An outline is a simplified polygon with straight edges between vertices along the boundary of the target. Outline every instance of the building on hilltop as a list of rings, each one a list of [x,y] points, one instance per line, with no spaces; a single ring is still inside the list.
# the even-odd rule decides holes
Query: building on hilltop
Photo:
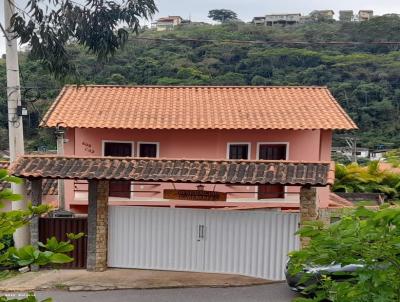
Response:
[[[270,14],[265,16],[265,24],[266,26],[270,26],[281,25],[279,26],[293,25],[299,23],[300,21],[301,14],[299,13],[290,13],[288,14]]]
[[[153,29],[154,28],[158,31],[162,31],[173,30],[174,28],[182,23],[185,23],[185,19],[184,21],[183,18],[179,16],[169,16],[167,17],[162,17],[152,24]]]
[[[265,25],[265,16],[257,16],[259,17],[254,17],[251,23],[255,25]]]
[[[334,12],[333,10],[315,10],[310,13],[310,16],[313,21],[324,21],[333,20]]]
[[[340,10],[339,13],[339,20],[343,22],[350,22],[354,21],[354,14],[353,10]]]
[[[367,21],[374,17],[373,13],[373,10],[360,10],[358,13],[358,21],[362,22],[363,21]]]

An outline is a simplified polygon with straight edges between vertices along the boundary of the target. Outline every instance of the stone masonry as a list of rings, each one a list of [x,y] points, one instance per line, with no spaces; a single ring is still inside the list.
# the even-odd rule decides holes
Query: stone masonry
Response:
[[[303,225],[307,221],[312,221],[318,219],[318,210],[317,195],[316,188],[311,187],[307,186],[302,186],[300,193],[300,224]],[[309,238],[301,238],[301,246],[303,247],[307,245],[309,241]]]
[[[103,271],[107,269],[107,247],[108,225],[108,206],[109,182],[107,181],[89,180],[89,195],[88,218],[88,245],[87,268],[90,271]]]

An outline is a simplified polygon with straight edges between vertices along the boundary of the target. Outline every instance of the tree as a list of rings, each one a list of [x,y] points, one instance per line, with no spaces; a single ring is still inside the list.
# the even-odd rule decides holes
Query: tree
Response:
[[[379,169],[379,161],[370,161],[367,166],[363,166],[353,163],[347,165],[339,164],[336,165],[335,178],[335,182],[332,189],[336,192],[360,192],[383,193],[387,195],[391,199],[397,199],[400,195],[400,174],[385,170],[386,171]]]
[[[47,239],[46,243],[39,242],[37,246],[31,245],[27,245],[17,249],[10,244],[10,236],[18,229],[29,223],[33,217],[41,215],[49,211],[50,207],[46,205],[31,206],[26,210],[17,210],[5,212],[0,211],[0,265],[2,269],[0,272],[0,279],[7,277],[9,274],[9,270],[3,268],[8,268],[13,269],[31,265],[42,266],[52,264],[65,264],[74,260],[66,254],[74,249],[71,240],[78,239],[84,235],[83,233],[75,234],[67,234],[68,241],[59,241],[54,237]],[[20,200],[21,196],[13,193],[10,189],[2,189],[0,192],[0,208],[4,206],[4,202],[12,202]],[[0,183],[19,183],[20,179],[8,175],[6,170],[0,168]],[[37,300],[33,296],[22,301],[33,302]],[[0,297],[0,301],[10,301],[5,297]]]
[[[213,9],[215,10],[210,10],[207,17],[215,21],[220,21],[218,22],[224,23],[230,21],[236,20],[237,18],[237,14],[231,10],[225,9]]]
[[[124,0],[120,1],[88,0],[81,3],[71,0],[29,0],[24,10],[14,5],[12,0],[5,0],[16,7],[16,12],[11,19],[11,27],[15,37],[20,39],[20,44],[28,44],[30,48],[30,53],[33,58],[41,60],[54,75],[61,77],[68,76],[76,72],[75,66],[71,61],[72,56],[67,46],[72,41],[77,44],[81,45],[91,53],[95,54],[100,61],[106,60],[128,41],[129,29],[138,34],[140,18],[149,19],[157,10],[154,0]]]
[[[299,298],[294,301],[317,301],[350,302],[378,301],[385,302],[400,301],[400,207],[383,207],[379,210],[371,210],[361,207],[344,215],[341,220],[326,227],[321,221],[308,222],[298,233],[302,237],[310,238],[309,245],[301,250],[291,253],[291,262],[289,273],[298,273],[307,265],[327,266],[333,263],[344,265],[357,264],[363,266],[354,272],[342,275],[342,282],[335,282],[326,276],[322,276],[321,284],[317,285],[315,298]]]

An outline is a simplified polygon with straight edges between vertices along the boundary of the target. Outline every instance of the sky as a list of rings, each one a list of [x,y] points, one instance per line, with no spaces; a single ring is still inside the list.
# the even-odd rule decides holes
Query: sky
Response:
[[[254,16],[260,16],[271,13],[299,13],[306,15],[313,10],[326,9],[331,9],[335,11],[336,16],[338,16],[338,11],[351,9],[356,12],[361,9],[372,9],[376,15],[381,15],[387,13],[400,13],[400,0],[310,0],[279,0],[275,1],[259,0],[163,0],[155,0],[159,11],[154,17],[154,19],[162,16],[175,15],[179,15],[184,18],[189,18],[193,21],[201,21],[210,22],[207,16],[209,10],[223,8],[235,11],[240,19],[244,21],[251,21]],[[3,2],[8,0],[0,0],[0,22],[4,24]],[[0,38],[0,54],[4,54],[4,38]],[[28,0],[16,0],[18,6],[22,8]]]

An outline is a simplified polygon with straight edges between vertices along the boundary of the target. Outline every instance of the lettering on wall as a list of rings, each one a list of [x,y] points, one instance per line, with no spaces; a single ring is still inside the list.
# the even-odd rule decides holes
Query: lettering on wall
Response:
[[[84,148],[84,152],[85,151],[92,154],[96,152],[95,151],[91,144],[87,142],[83,141],[82,144]]]

